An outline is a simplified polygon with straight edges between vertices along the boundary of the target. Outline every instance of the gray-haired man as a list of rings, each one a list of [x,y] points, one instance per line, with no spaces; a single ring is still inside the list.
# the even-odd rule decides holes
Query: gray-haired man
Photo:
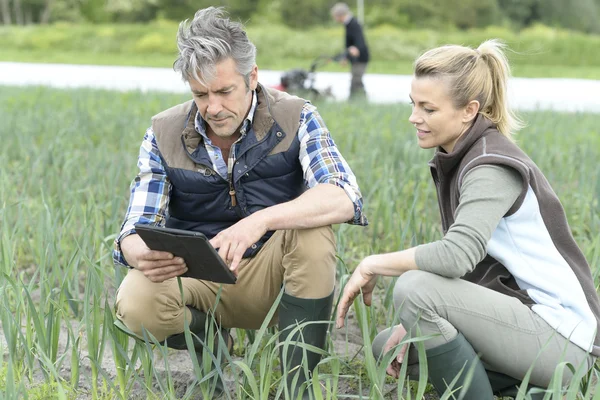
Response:
[[[152,125],[146,132],[138,158],[139,173],[133,182],[129,207],[120,233],[115,242],[114,263],[132,268],[119,287],[116,303],[117,316],[131,331],[141,337],[146,329],[158,340],[176,348],[185,348],[184,321],[189,321],[190,330],[203,338],[208,311],[214,310],[214,317],[221,328],[255,329],[260,326],[283,286],[284,292],[277,315],[270,323],[278,323],[284,339],[298,322],[322,321],[330,318],[335,280],[335,240],[330,224],[347,222],[362,225],[367,223],[362,211],[362,198],[354,175],[337,148],[315,107],[302,99],[264,87],[258,83],[258,69],[255,62],[256,49],[247,37],[241,24],[230,21],[221,9],[211,7],[197,12],[193,20],[181,23],[178,34],[179,56],[173,66],[190,86],[194,99],[162,112],[152,118]],[[134,231],[136,222],[203,232],[238,277],[236,285],[221,285],[211,282],[182,277],[183,301],[175,278],[186,271],[186,261],[164,252],[151,251]],[[303,341],[317,347],[324,348],[328,324],[309,324],[302,332]],[[292,346],[286,355],[288,371],[302,364],[302,348]],[[315,353],[307,352],[307,367],[312,371],[321,357]]]
[[[370,58],[369,51],[363,31],[362,27],[358,21],[352,14],[349,7],[346,3],[339,2],[334,5],[331,10],[331,15],[335,21],[345,26],[345,52],[335,58],[339,60],[348,60],[351,64],[351,74],[350,99],[360,97],[364,98],[366,94],[362,78],[365,72]]]

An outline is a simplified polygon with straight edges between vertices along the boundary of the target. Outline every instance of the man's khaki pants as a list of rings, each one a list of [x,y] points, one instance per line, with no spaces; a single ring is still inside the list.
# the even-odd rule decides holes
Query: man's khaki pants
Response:
[[[546,388],[558,364],[562,362],[570,362],[574,367],[589,370],[593,365],[595,358],[559,334],[530,308],[514,298],[461,279],[451,279],[422,271],[409,271],[400,276],[394,290],[394,302],[400,321],[408,332],[418,327],[421,336],[434,335],[431,339],[423,342],[425,349],[431,349],[453,340],[460,331],[480,356],[486,370],[501,373],[521,381],[534,363],[529,383]],[[393,328],[380,332],[372,344],[375,357],[380,356]],[[416,347],[410,347],[408,361],[408,373],[411,377],[418,376],[418,360]],[[568,383],[572,376],[571,370],[564,368],[563,383]]]
[[[213,309],[216,322],[225,328],[259,329],[284,284],[286,293],[295,297],[309,299],[319,299],[329,296],[334,290],[336,265],[335,250],[335,238],[331,226],[309,229],[276,231],[255,257],[243,259],[240,265],[237,283],[232,285],[223,284],[182,277],[183,300],[176,277],[160,283],[151,282],[138,270],[130,270],[118,288],[116,300],[116,315],[132,332],[143,338],[143,327],[160,342],[171,335],[184,332],[184,320],[190,322],[191,316],[188,306],[207,313]],[[277,323],[276,313],[269,325]],[[217,304],[217,295],[220,289],[220,296]]]

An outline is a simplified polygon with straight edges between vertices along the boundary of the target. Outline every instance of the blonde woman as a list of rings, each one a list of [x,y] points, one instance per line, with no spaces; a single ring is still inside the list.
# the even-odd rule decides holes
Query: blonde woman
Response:
[[[337,326],[341,328],[350,305],[362,290],[364,303],[370,305],[377,275],[399,276],[394,291],[394,301],[401,324],[381,332],[374,341],[373,349],[376,357],[397,346],[406,335],[433,335],[424,344],[428,365],[429,379],[441,395],[457,375],[456,388],[462,387],[463,399],[493,399],[493,393],[516,386],[533,365],[530,384],[547,388],[558,363],[567,361],[576,367],[591,368],[600,351],[598,330],[600,305],[588,263],[573,238],[562,206],[543,174],[529,157],[513,142],[512,135],[522,126],[508,106],[506,88],[510,70],[502,43],[492,40],[483,43],[476,49],[452,45],[431,49],[416,60],[410,96],[414,107],[408,122],[414,125],[419,146],[438,150],[429,164],[437,192],[444,234],[443,239],[398,252],[368,256],[359,264],[345,287],[338,309]],[[406,352],[405,344],[386,371],[397,377]],[[565,369],[562,383],[567,384],[572,377],[570,369]],[[471,384],[464,380],[470,368],[473,372]],[[408,356],[409,365],[416,360]]]

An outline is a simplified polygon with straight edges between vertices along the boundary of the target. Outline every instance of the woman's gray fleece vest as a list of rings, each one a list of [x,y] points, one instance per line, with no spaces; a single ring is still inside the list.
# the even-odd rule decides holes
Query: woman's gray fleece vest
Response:
[[[167,110],[153,117],[152,125],[166,173],[172,186],[170,196],[166,226],[179,229],[198,231],[210,238],[247,216],[264,208],[292,200],[305,191],[302,168],[299,161],[300,144],[297,136],[301,111],[306,101],[297,97],[259,86],[257,92],[258,102],[251,128],[238,146],[232,180],[236,200],[233,206],[229,182],[214,171],[202,137],[196,130],[194,124],[197,108],[192,100]],[[243,257],[250,257],[256,253],[274,232],[269,232],[247,250]]]
[[[513,168],[520,173],[523,180],[522,192],[506,216],[514,214],[522,205],[529,187],[535,192],[545,224],[558,251],[567,262],[576,276],[584,292],[590,308],[596,319],[597,325],[593,354],[600,355],[600,304],[591,271],[584,255],[573,238],[563,207],[547,180],[533,161],[515,144],[497,130],[490,120],[479,114],[471,129],[460,138],[452,152],[448,154],[438,149],[434,157],[429,163],[437,191],[444,235],[454,222],[454,215],[459,204],[460,192],[463,177],[472,169],[482,165],[503,165]],[[521,290],[516,281],[506,267],[488,254],[473,270],[462,278],[515,298],[530,306],[534,303],[525,290]]]

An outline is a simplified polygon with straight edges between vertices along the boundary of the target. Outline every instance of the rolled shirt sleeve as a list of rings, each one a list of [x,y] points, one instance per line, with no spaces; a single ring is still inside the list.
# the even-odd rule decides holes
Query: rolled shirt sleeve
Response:
[[[150,127],[146,132],[139,152],[138,163],[139,172],[132,182],[130,187],[131,193],[127,212],[119,234],[114,243],[113,260],[116,265],[130,267],[123,256],[120,245],[121,241],[127,236],[135,232],[135,224],[139,223],[160,226],[164,226],[166,218],[171,186],[164,168],[153,131]]]
[[[307,102],[301,113],[300,124],[298,135],[300,146],[299,159],[303,169],[305,185],[310,188],[320,184],[327,183],[335,185],[343,189],[354,205],[354,218],[346,223],[365,226],[369,223],[363,212],[363,199],[356,178],[345,159],[339,151],[315,106]]]
[[[304,179],[306,187],[312,187],[322,183],[329,183],[341,187],[346,193],[354,205],[354,218],[347,223],[367,226],[368,222],[363,213],[362,197],[355,177],[347,163],[337,148],[316,108],[308,102],[302,109],[298,134],[300,145],[299,157],[304,173]],[[167,176],[160,154],[153,131],[150,127],[146,132],[140,150],[138,160],[139,171],[131,186],[131,193],[127,213],[119,234],[114,243],[113,260],[116,265],[130,267],[123,256],[120,246],[121,241],[127,236],[135,232],[135,224],[140,223],[160,226],[164,226],[166,219],[171,189],[171,184]]]

